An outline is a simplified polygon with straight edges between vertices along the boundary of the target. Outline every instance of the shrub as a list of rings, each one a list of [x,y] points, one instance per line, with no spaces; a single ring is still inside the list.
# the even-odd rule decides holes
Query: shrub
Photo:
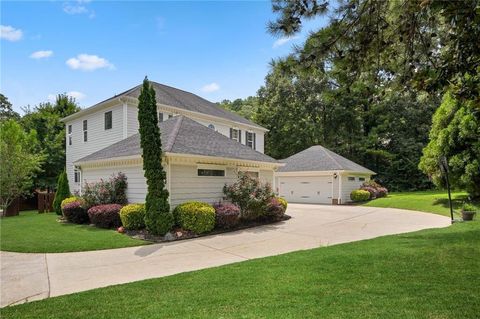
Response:
[[[261,184],[258,179],[252,178],[246,174],[240,173],[237,182],[231,185],[225,185],[223,189],[225,196],[225,198],[240,207],[241,214],[241,218],[249,220],[253,220],[263,216],[266,214],[266,207],[270,200],[274,195],[270,185],[268,184]]]
[[[362,190],[367,191],[369,194],[369,199],[375,199],[377,196],[377,190],[375,188],[368,186],[363,186],[359,189]]]
[[[351,192],[350,197],[352,201],[366,201],[370,199],[370,192],[366,191],[367,190],[358,189],[360,190],[355,190]]]
[[[118,204],[123,205],[127,203],[126,191],[127,187],[127,181],[126,175],[120,172],[117,174],[112,176],[108,181],[101,179],[99,182],[85,183],[83,189],[83,197],[85,201],[85,206],[90,207],[107,204]]]
[[[65,205],[62,209],[63,216],[65,217],[68,222],[80,224],[87,223],[89,219],[86,209],[82,206],[82,202],[77,200],[78,201],[71,202]]]
[[[238,224],[240,217],[240,210],[238,206],[234,204],[228,203],[218,203],[213,205],[215,212],[215,218],[216,226],[220,228],[229,229],[227,228],[232,228]]]
[[[466,202],[462,204],[461,211],[464,212],[476,212],[477,210],[477,209],[473,204]]]
[[[269,203],[267,205],[266,214],[267,216],[272,218],[275,220],[279,220],[284,216],[285,212],[285,208],[282,203],[281,204],[280,198],[275,197],[270,199]]]
[[[121,222],[119,213],[122,207],[121,205],[117,204],[107,204],[105,205],[100,205],[91,207],[88,211],[88,216],[91,223],[98,227],[105,228],[117,228],[121,226]]]
[[[381,188],[377,188],[377,193],[376,197],[378,198],[387,197],[388,193],[388,192],[387,188],[383,187],[379,187]]]
[[[360,188],[362,190],[368,191],[370,194],[370,199],[385,197],[389,194],[387,188],[383,187],[379,184],[373,180],[369,180],[369,181],[364,182]]]
[[[135,229],[141,229],[145,228],[145,224],[144,220],[145,214],[145,204],[130,204],[123,207],[120,211],[120,218],[123,225],[126,229],[134,230]]]
[[[61,204],[63,200],[70,196],[71,196],[68,182],[68,178],[65,169],[58,177],[57,182],[57,186],[55,196],[53,203],[53,208],[57,215],[62,215],[62,209]]]
[[[215,209],[209,204],[201,202],[191,201],[178,205],[174,210],[173,214],[175,218],[176,223],[185,230],[189,230],[199,234],[211,231],[215,225]]]
[[[76,196],[72,196],[72,197],[65,198],[61,203],[61,209],[63,209],[65,205],[76,201],[80,201],[82,206],[83,206],[84,202],[82,198]]]
[[[283,207],[285,211],[286,211],[288,204],[287,200],[283,198],[279,197],[276,197],[277,199]]]

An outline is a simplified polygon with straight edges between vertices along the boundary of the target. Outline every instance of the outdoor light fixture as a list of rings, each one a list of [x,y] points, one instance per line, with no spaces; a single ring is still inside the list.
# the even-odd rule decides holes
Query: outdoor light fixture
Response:
[[[335,180],[337,177],[337,173],[334,173],[333,176]]]

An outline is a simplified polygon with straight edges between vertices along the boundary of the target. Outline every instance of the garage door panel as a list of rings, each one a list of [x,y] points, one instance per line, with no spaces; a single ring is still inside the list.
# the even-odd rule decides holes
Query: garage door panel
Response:
[[[279,195],[290,202],[307,203],[331,203],[332,187],[331,177],[326,176],[324,177],[279,177]]]

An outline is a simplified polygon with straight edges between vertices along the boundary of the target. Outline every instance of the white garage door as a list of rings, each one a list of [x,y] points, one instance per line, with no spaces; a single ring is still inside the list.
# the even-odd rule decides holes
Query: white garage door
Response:
[[[323,176],[319,177],[278,177],[279,196],[285,198],[288,202],[299,203],[317,203],[332,204],[332,177],[328,176]]]

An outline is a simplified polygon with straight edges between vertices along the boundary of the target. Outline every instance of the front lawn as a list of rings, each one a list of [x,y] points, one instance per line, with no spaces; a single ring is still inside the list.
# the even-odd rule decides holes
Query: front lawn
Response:
[[[126,247],[144,245],[150,243],[145,241],[132,239],[128,236],[120,234],[113,230],[102,229],[86,225],[66,224],[57,222],[58,217],[55,213],[39,214],[35,211],[26,212],[22,211],[19,216],[3,218],[0,219],[0,249],[4,251],[39,253],[51,253],[96,250]]]
[[[450,213],[448,201],[448,195],[446,191],[424,191],[422,192],[402,192],[389,194],[388,197],[376,199],[362,204],[363,206],[380,207],[396,208],[421,211],[434,213],[446,216],[450,216]],[[452,200],[454,211],[459,211],[460,208],[463,202],[467,200],[467,194],[464,192],[452,192]],[[480,203],[476,203],[477,208],[480,209]],[[459,217],[458,215],[454,215],[454,217]]]
[[[1,309],[2,318],[237,318],[476,318],[480,312],[479,276],[480,254],[480,222],[456,223],[448,228],[429,230],[298,252],[161,278],[114,286]]]

